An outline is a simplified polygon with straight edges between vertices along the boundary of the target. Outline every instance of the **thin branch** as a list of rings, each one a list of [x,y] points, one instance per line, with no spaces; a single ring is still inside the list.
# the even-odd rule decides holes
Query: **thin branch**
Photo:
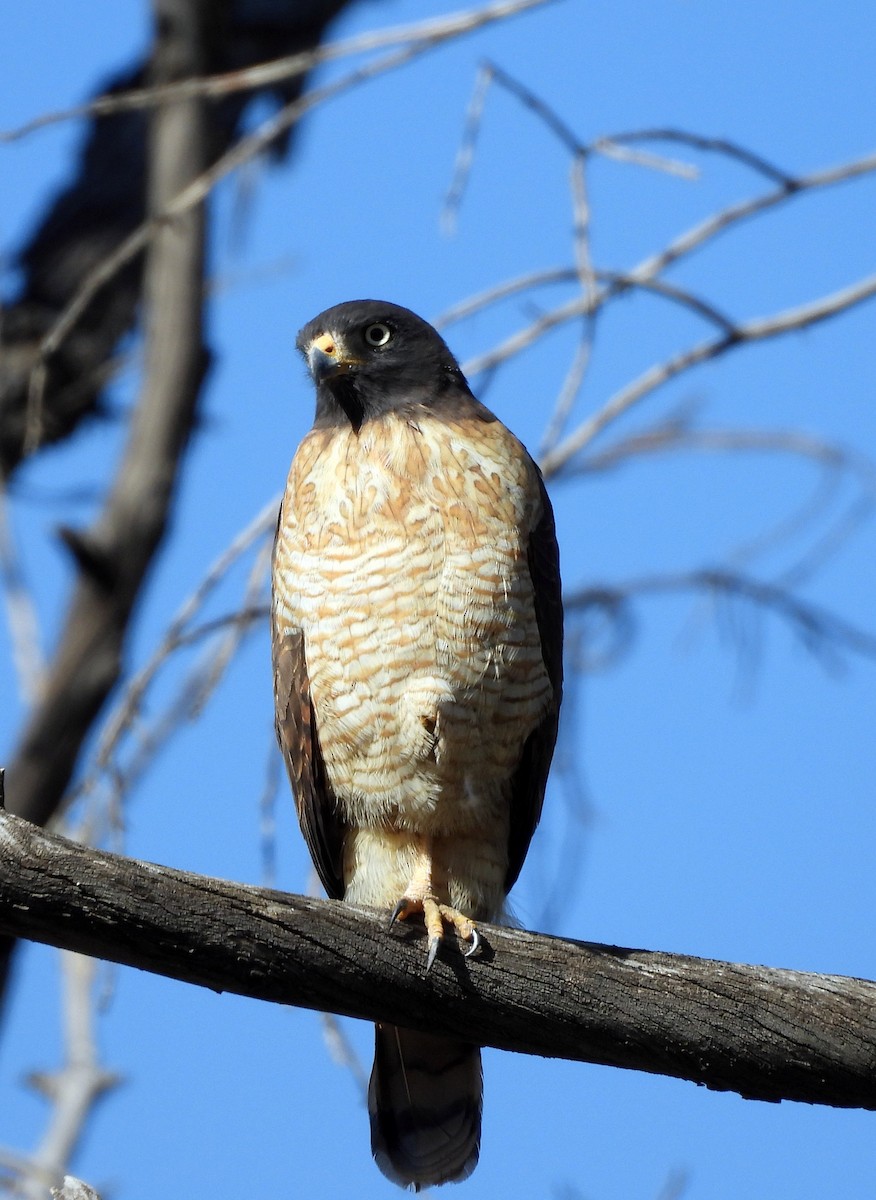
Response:
[[[209,597],[231,568],[255,542],[269,533],[275,525],[279,502],[279,496],[272,498],[233,539],[210,566],[201,581],[180,608],[165,631],[159,644],[145,665],[130,679],[103,728],[94,758],[94,771],[104,770],[124,733],[137,719],[146,693],[162,666],[176,650],[233,623],[240,623],[240,614],[236,613],[192,630],[189,626]],[[249,621],[248,606],[244,603],[244,621]]]
[[[666,159],[661,156],[628,150],[619,143],[625,140],[633,140],[634,135],[602,136],[589,143],[582,142],[572,129],[553,107],[520,80],[493,63],[487,63],[486,67],[492,79],[512,95],[539,119],[574,158],[586,159],[595,153],[626,162],[689,178],[695,178],[699,175],[697,169],[688,164]]]
[[[277,801],[279,792],[285,781],[285,773],[282,769],[282,760],[277,747],[275,738],[272,734],[265,761],[264,780],[258,806],[259,828],[259,845],[261,866],[260,879],[264,887],[273,887],[277,879]]]
[[[722,567],[684,572],[669,572],[637,577],[618,584],[576,589],[564,595],[564,606],[567,612],[586,609],[595,605],[615,611],[634,596],[692,591],[703,591],[715,597],[737,597],[782,616],[810,651],[818,653],[835,647],[876,659],[876,635],[851,624],[827,609],[800,599],[781,583],[759,580]]]
[[[26,703],[34,704],[39,697],[45,674],[45,663],[40,642],[36,605],[27,583],[23,566],[16,544],[10,520],[7,490],[0,480],[0,578],[7,612],[13,659],[18,677],[20,694]]]
[[[717,1090],[733,1090],[749,1099],[794,1100],[876,1110],[876,983],[848,978],[718,962],[677,955],[575,942],[484,925],[485,951],[470,961],[449,944],[431,972],[425,972],[425,934],[411,925],[388,931],[385,913],[228,883],[84,848],[0,812],[0,930],[77,950],[216,990],[394,1024],[515,1051],[625,1067],[688,1079]]]
[[[563,383],[551,414],[547,422],[539,450],[540,455],[544,456],[554,446],[561,436],[578,395],[582,387],[592,354],[592,334],[588,327],[582,334],[576,346],[574,357]]]
[[[147,324],[145,378],[129,435],[111,490],[97,519],[87,532],[65,530],[65,539],[81,570],[42,700],[29,719],[10,771],[21,811],[36,820],[46,820],[57,808],[75,765],[83,740],[118,677],[125,633],[142,581],[164,534],[178,473],[195,416],[206,355],[202,335],[204,210],[195,207],[183,221],[160,225],[146,271]],[[158,111],[153,139],[152,208],[159,210],[197,170],[206,155],[202,107],[195,101]],[[185,58],[190,72],[197,70],[200,51],[196,34],[186,29],[163,41],[170,66],[158,65],[163,70],[181,70],[179,56]]]
[[[874,507],[874,494],[870,492],[859,497],[848,509],[844,516],[791,567],[783,571],[778,579],[781,585],[787,588],[797,587],[822,567],[872,514]]]
[[[812,302],[784,310],[767,318],[757,318],[740,324],[724,336],[695,346],[653,366],[610,398],[604,406],[585,421],[543,459],[542,468],[547,476],[556,474],[603,430],[647,396],[688,370],[745,344],[804,328],[835,316],[876,295],[876,275],[871,275],[854,284]],[[544,325],[549,319],[544,317],[540,324]]]
[[[493,76],[492,67],[487,63],[479,65],[472,94],[466,114],[461,138],[454,165],[450,184],[447,191],[440,218],[440,224],[445,233],[452,234],[455,230],[459,212],[472,170],[477,142],[480,134],[487,95]]]
[[[726,452],[752,452],[790,455],[808,460],[822,468],[821,481],[811,496],[806,498],[797,509],[770,529],[735,549],[728,556],[737,567],[799,534],[825,511],[836,493],[843,477],[852,476],[861,491],[824,533],[791,566],[783,570],[776,581],[786,588],[799,586],[833,555],[872,512],[876,501],[876,464],[845,446],[792,429],[692,429],[677,420],[671,420],[646,431],[617,440],[613,445],[577,460],[577,471],[595,472],[614,468],[637,456],[685,451]]]
[[[170,198],[154,216],[137,227],[83,281],[74,297],[62,312],[40,342],[37,362],[32,375],[29,404],[39,407],[45,380],[45,362],[61,345],[98,292],[151,241],[159,228],[202,203],[219,182],[265,151],[313,108],[381,74],[406,64],[451,39],[472,32],[493,21],[501,20],[552,0],[511,0],[465,15],[457,21],[438,22],[439,29],[422,36],[397,51],[365,64],[339,79],[310,91],[288,103],[253,133],[241,139],[213,164]]]
[[[453,232],[472,171],[477,143],[480,135],[486,101],[491,84],[495,81],[537,116],[574,158],[584,162],[593,153],[691,179],[699,176],[696,167],[616,144],[611,138],[601,138],[588,145],[581,143],[570,127],[546,101],[519,80],[491,61],[485,61],[478,67],[472,96],[466,114],[459,146],[441,217],[442,227],[448,232]]]
[[[517,78],[490,61],[484,61],[478,68],[471,100],[468,107],[450,184],[442,213],[442,225],[449,231],[453,231],[473,167],[476,147],[480,135],[487,96],[492,83],[496,82],[538,118],[573,157],[584,162],[594,153],[619,161],[657,170],[688,179],[698,179],[699,172],[695,166],[622,145],[623,140],[632,140],[636,135],[623,134],[616,138],[609,136],[601,137],[588,144],[582,142],[554,108]]]
[[[572,128],[563,119],[553,107],[516,77],[505,71],[493,62],[486,64],[492,79],[518,100],[522,105],[536,116],[572,156],[587,156],[590,148],[580,141]]]
[[[640,290],[660,296],[689,309],[710,323],[727,331],[734,328],[734,321],[701,297],[677,285],[658,279],[638,279],[633,274],[596,268],[592,274],[598,282],[608,285],[603,292],[597,293],[589,304],[582,303],[580,298],[565,307],[560,317],[550,327],[582,315],[595,315],[606,303],[630,290]],[[439,315],[434,322],[438,329],[472,316],[488,307],[522,293],[549,285],[576,282],[580,277],[578,267],[560,267],[527,273],[495,285],[456,304]],[[511,352],[495,362],[489,359],[484,367],[484,357],[468,361],[464,368],[472,374],[491,367],[534,342],[545,331],[534,323],[525,333],[527,341],[515,341]],[[503,349],[510,343],[503,343]]]
[[[572,201],[573,229],[573,241],[576,271],[582,297],[588,311],[582,322],[582,330],[573,358],[546,426],[541,445],[542,453],[551,447],[561,436],[578,395],[583,386],[592,353],[597,311],[594,306],[597,290],[597,276],[593,265],[590,238],[590,211],[586,172],[586,158],[582,155],[574,155],[570,170],[570,186]]]
[[[617,144],[612,137],[599,137],[589,147],[592,152],[617,161],[658,171],[691,181],[699,179],[700,170],[692,164]]]
[[[346,1034],[337,1016],[332,1013],[324,1012],[320,1014],[324,1040],[333,1059],[339,1066],[349,1071],[363,1102],[367,1099],[369,1077],[368,1072]]]
[[[247,615],[259,611],[259,599],[266,600],[273,543],[266,541],[256,555],[247,579],[240,609],[241,619],[226,623],[218,644],[211,652],[210,660],[203,671],[193,694],[190,718],[194,719],[201,713],[210,696],[216,688],[240,646],[242,639],[252,626],[251,621],[247,620]]]
[[[692,429],[672,422],[619,440],[602,450],[595,451],[578,461],[582,470],[592,472],[611,469],[638,455],[672,452],[679,450],[732,451],[754,451],[772,454],[787,453],[810,459],[830,469],[859,469],[856,457],[844,447],[794,429],[738,429],[728,428]],[[876,489],[876,467],[870,466],[871,484]]]
[[[700,222],[674,240],[660,252],[645,259],[629,273],[638,281],[655,278],[673,264],[734,225],[758,215],[795,196],[821,188],[848,182],[876,170],[876,154],[871,154],[835,167],[796,177],[771,191],[728,207]]]
[[[95,788],[101,774],[108,782],[107,810],[112,824],[121,828],[124,801],[168,742],[185,724],[196,720],[224,674],[233,654],[256,623],[264,625],[268,611],[267,604],[252,608],[244,608],[227,617],[216,619],[181,636],[179,645],[190,644],[204,635],[215,638],[177,687],[171,700],[149,724],[135,725],[133,729],[134,749],[123,764],[114,757],[105,762],[100,773],[92,773],[77,796]],[[217,633],[223,635],[217,648],[214,641]]]
[[[47,1187],[58,1183],[64,1175],[83,1136],[95,1105],[107,1092],[118,1085],[119,1079],[100,1065],[93,1027],[93,992],[97,965],[96,960],[66,951],[61,951],[63,989],[65,1063],[58,1072],[34,1074],[28,1082],[49,1100],[52,1106],[51,1119],[38,1147],[27,1162],[27,1176],[21,1192],[29,1200],[43,1200]]]
[[[83,796],[94,796],[104,779],[106,783],[104,809],[112,826],[121,827],[122,801],[166,741],[187,721],[197,718],[246,634],[267,619],[268,607],[258,601],[264,587],[270,544],[255,558],[240,606],[232,613],[192,624],[211,594],[244,553],[273,530],[280,497],[274,497],[236,536],[211,565],[200,583],[179,609],[149,660],[128,682],[103,726],[97,746],[84,776],[69,799],[70,806]],[[187,674],[163,712],[145,729],[140,723],[146,694],[160,671],[178,650],[221,635]],[[121,747],[126,736],[136,736],[136,750],[125,764],[120,763]],[[96,829],[93,840],[100,840]]]
[[[494,304],[526,291],[549,284],[575,282],[578,276],[576,268],[564,266],[533,271],[499,283],[456,303],[433,319],[433,324],[439,329],[468,318]]]
[[[659,252],[646,258],[628,272],[596,272],[597,278],[606,280],[606,290],[599,292],[589,307],[577,298],[545,314],[495,348],[464,363],[464,369],[471,374],[488,372],[530,346],[555,328],[601,306],[610,298],[632,288],[649,288],[668,297],[675,295],[708,319],[728,329],[734,328],[733,322],[702,300],[656,279],[665,270],[735,224],[753,217],[780,203],[818,188],[844,183],[876,170],[876,153],[829,169],[794,178],[792,186],[784,186],[749,200],[732,205],[692,227]],[[578,273],[567,266],[529,273],[488,289],[445,312],[438,320],[442,326],[469,316],[487,306],[533,287],[574,280]],[[862,285],[850,285],[849,292]]]
[[[668,127],[624,132],[610,135],[600,139],[595,145],[605,142],[614,145],[643,141],[674,141],[703,151],[723,154],[742,163],[788,190],[794,190],[797,185],[794,177],[756,153],[728,139],[704,136],[680,129]]]
[[[491,22],[513,17],[530,9],[543,6],[553,0],[513,0],[479,9],[390,28],[371,31],[308,51],[297,53],[236,71],[102,96],[83,104],[41,115],[16,128],[0,132],[0,143],[13,142],[49,125],[74,119],[104,116],[119,112],[153,108],[162,104],[198,98],[215,98],[245,91],[252,91],[304,75],[319,65],[388,47],[423,41],[444,40],[474,31]]]

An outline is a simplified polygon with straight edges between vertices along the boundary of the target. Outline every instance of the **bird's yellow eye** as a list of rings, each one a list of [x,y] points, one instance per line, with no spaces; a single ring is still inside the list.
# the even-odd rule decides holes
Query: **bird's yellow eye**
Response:
[[[393,335],[391,330],[386,324],[380,323],[375,323],[366,327],[364,331],[364,337],[367,344],[374,347],[380,347],[386,345],[391,339]]]

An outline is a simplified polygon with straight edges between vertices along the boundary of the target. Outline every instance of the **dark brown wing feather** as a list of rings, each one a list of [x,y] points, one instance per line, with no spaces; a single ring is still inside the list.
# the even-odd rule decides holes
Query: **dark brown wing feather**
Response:
[[[556,740],[563,679],[563,615],[558,547],[552,509],[540,472],[538,482],[542,503],[542,516],[531,534],[528,552],[529,567],[533,586],[535,612],[540,635],[544,662],[553,690],[553,703],[539,725],[529,736],[511,781],[511,816],[508,850],[508,867],[505,883],[506,893],[513,886],[521,870],[532,836],[540,818],[548,774]]]
[[[344,892],[343,869],[343,843],[346,830],[327,777],[311,701],[303,632],[299,630],[282,636],[274,626],[272,637],[277,736],[293,789],[300,826],[318,874],[330,899],[342,899]]]

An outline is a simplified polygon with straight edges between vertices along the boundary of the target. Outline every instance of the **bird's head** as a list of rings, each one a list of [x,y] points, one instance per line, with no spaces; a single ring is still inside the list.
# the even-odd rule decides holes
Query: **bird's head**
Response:
[[[333,306],[306,324],[298,335],[297,346],[304,356],[317,389],[316,426],[329,426],[349,423],[357,430],[364,423],[390,413],[432,409],[461,398],[471,399],[471,393],[458,364],[442,338],[432,326],[405,308],[384,301],[358,300]]]

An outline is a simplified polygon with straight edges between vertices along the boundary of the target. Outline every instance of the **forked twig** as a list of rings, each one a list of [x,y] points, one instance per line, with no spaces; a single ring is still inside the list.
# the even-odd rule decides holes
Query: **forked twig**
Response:
[[[471,32],[493,21],[510,18],[530,9],[545,5],[553,0],[510,0],[479,9],[380,30],[373,30],[353,37],[249,67],[208,77],[196,78],[97,97],[89,102],[41,115],[13,129],[0,132],[0,143],[16,141],[52,124],[76,119],[107,116],[115,113],[153,108],[159,105],[194,98],[216,98],[244,91],[253,91],[306,74],[316,66],[365,53],[418,41],[441,40]]]
[[[213,164],[194,178],[153,217],[143,222],[110,253],[83,281],[75,295],[41,340],[30,388],[29,408],[39,409],[45,377],[40,372],[46,360],[57,351],[97,293],[148,244],[157,229],[202,203],[220,181],[265,151],[313,108],[379,75],[403,65],[449,40],[474,31],[491,22],[502,20],[551,0],[507,0],[501,3],[451,19],[428,22],[427,32],[411,32],[409,41],[400,49],[362,65],[335,81],[312,89],[288,103],[251,134],[241,139]]]
[[[545,456],[541,466],[546,476],[554,475],[561,470],[602,431],[652,392],[694,367],[746,344],[804,328],[835,316],[876,295],[876,275],[871,275],[854,284],[814,301],[785,310],[770,316],[740,323],[721,337],[701,343],[653,366],[610,398],[603,407],[579,425],[577,429]]]
[[[594,605],[611,608],[624,604],[636,596],[689,591],[705,592],[714,597],[733,597],[752,602],[760,608],[781,615],[810,651],[817,654],[835,646],[867,657],[876,658],[876,636],[860,628],[822,607],[802,600],[781,584],[760,580],[723,568],[703,568],[685,572],[667,572],[637,577],[618,584],[594,586],[574,590],[564,595],[564,604],[568,612],[580,611]]]

